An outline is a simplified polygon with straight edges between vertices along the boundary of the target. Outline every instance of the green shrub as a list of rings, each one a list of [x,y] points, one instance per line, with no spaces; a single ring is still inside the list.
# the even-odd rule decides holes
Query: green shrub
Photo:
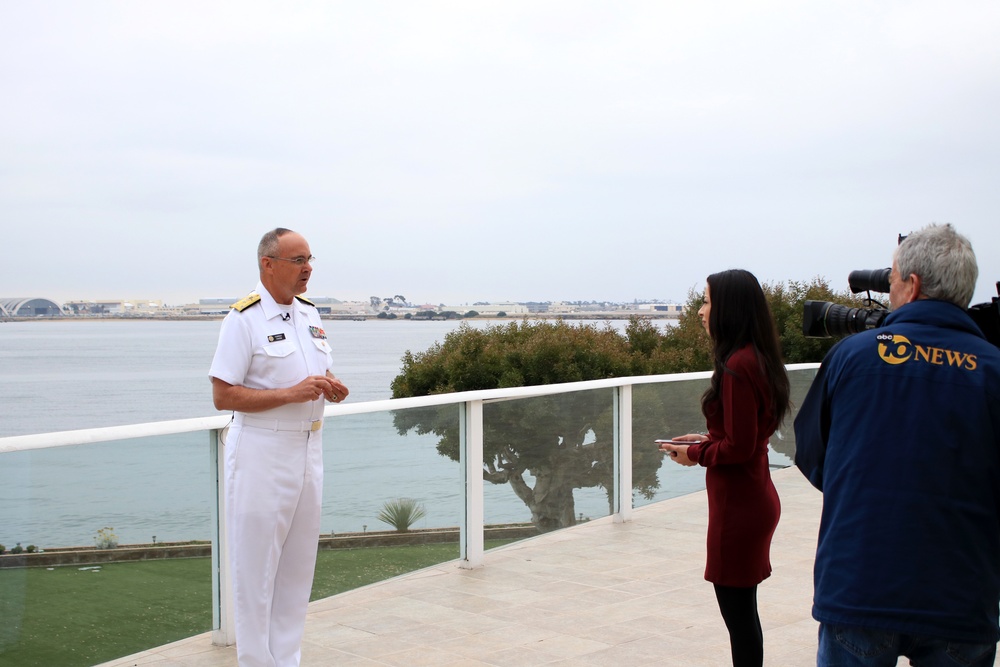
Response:
[[[98,549],[113,549],[117,547],[119,543],[117,535],[113,531],[115,530],[111,527],[105,527],[100,529],[94,539],[95,541],[95,547]]]
[[[398,498],[385,503],[377,516],[379,520],[393,526],[397,531],[404,532],[408,531],[411,525],[420,519],[426,517],[426,511],[423,505],[411,498]]]

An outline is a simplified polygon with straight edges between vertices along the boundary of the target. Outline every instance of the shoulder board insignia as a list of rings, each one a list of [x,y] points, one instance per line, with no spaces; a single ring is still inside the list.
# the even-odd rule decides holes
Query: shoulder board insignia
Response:
[[[259,294],[250,294],[245,298],[231,305],[231,308],[237,310],[238,312],[242,312],[248,308],[259,302],[261,298]]]
[[[316,307],[315,304],[308,299],[300,295],[296,295],[295,298],[301,302],[311,306]]]

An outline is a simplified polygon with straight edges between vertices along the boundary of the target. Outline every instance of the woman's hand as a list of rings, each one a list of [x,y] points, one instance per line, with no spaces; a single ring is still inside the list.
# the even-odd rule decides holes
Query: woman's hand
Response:
[[[696,444],[708,440],[707,436],[700,434],[688,434],[672,438],[672,442],[664,442],[659,445],[659,449],[664,452],[669,454],[673,461],[681,465],[690,467],[698,464],[688,456],[689,444],[679,444],[686,442],[692,444]]]

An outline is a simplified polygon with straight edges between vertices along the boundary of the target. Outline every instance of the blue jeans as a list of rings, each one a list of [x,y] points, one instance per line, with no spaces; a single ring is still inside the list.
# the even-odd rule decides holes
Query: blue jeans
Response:
[[[907,656],[914,667],[993,667],[997,647],[996,643],[964,643],[934,638],[900,634],[884,630],[859,628],[821,623],[819,629],[818,667],[895,667],[899,656]]]

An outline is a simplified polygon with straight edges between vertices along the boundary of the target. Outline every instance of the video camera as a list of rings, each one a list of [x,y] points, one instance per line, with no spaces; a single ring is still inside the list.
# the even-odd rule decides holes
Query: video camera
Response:
[[[844,336],[875,328],[881,327],[889,311],[882,305],[872,299],[871,292],[888,293],[890,268],[872,270],[858,270],[850,273],[848,279],[849,286],[854,295],[865,290],[869,293],[866,300],[873,308],[854,308],[829,302],[815,301],[805,301],[803,311],[803,332],[806,337],[823,338]],[[981,330],[989,342],[1000,348],[1000,298],[994,296],[991,301],[973,305],[966,311]],[[1000,281],[997,281],[997,291],[1000,296]]]

